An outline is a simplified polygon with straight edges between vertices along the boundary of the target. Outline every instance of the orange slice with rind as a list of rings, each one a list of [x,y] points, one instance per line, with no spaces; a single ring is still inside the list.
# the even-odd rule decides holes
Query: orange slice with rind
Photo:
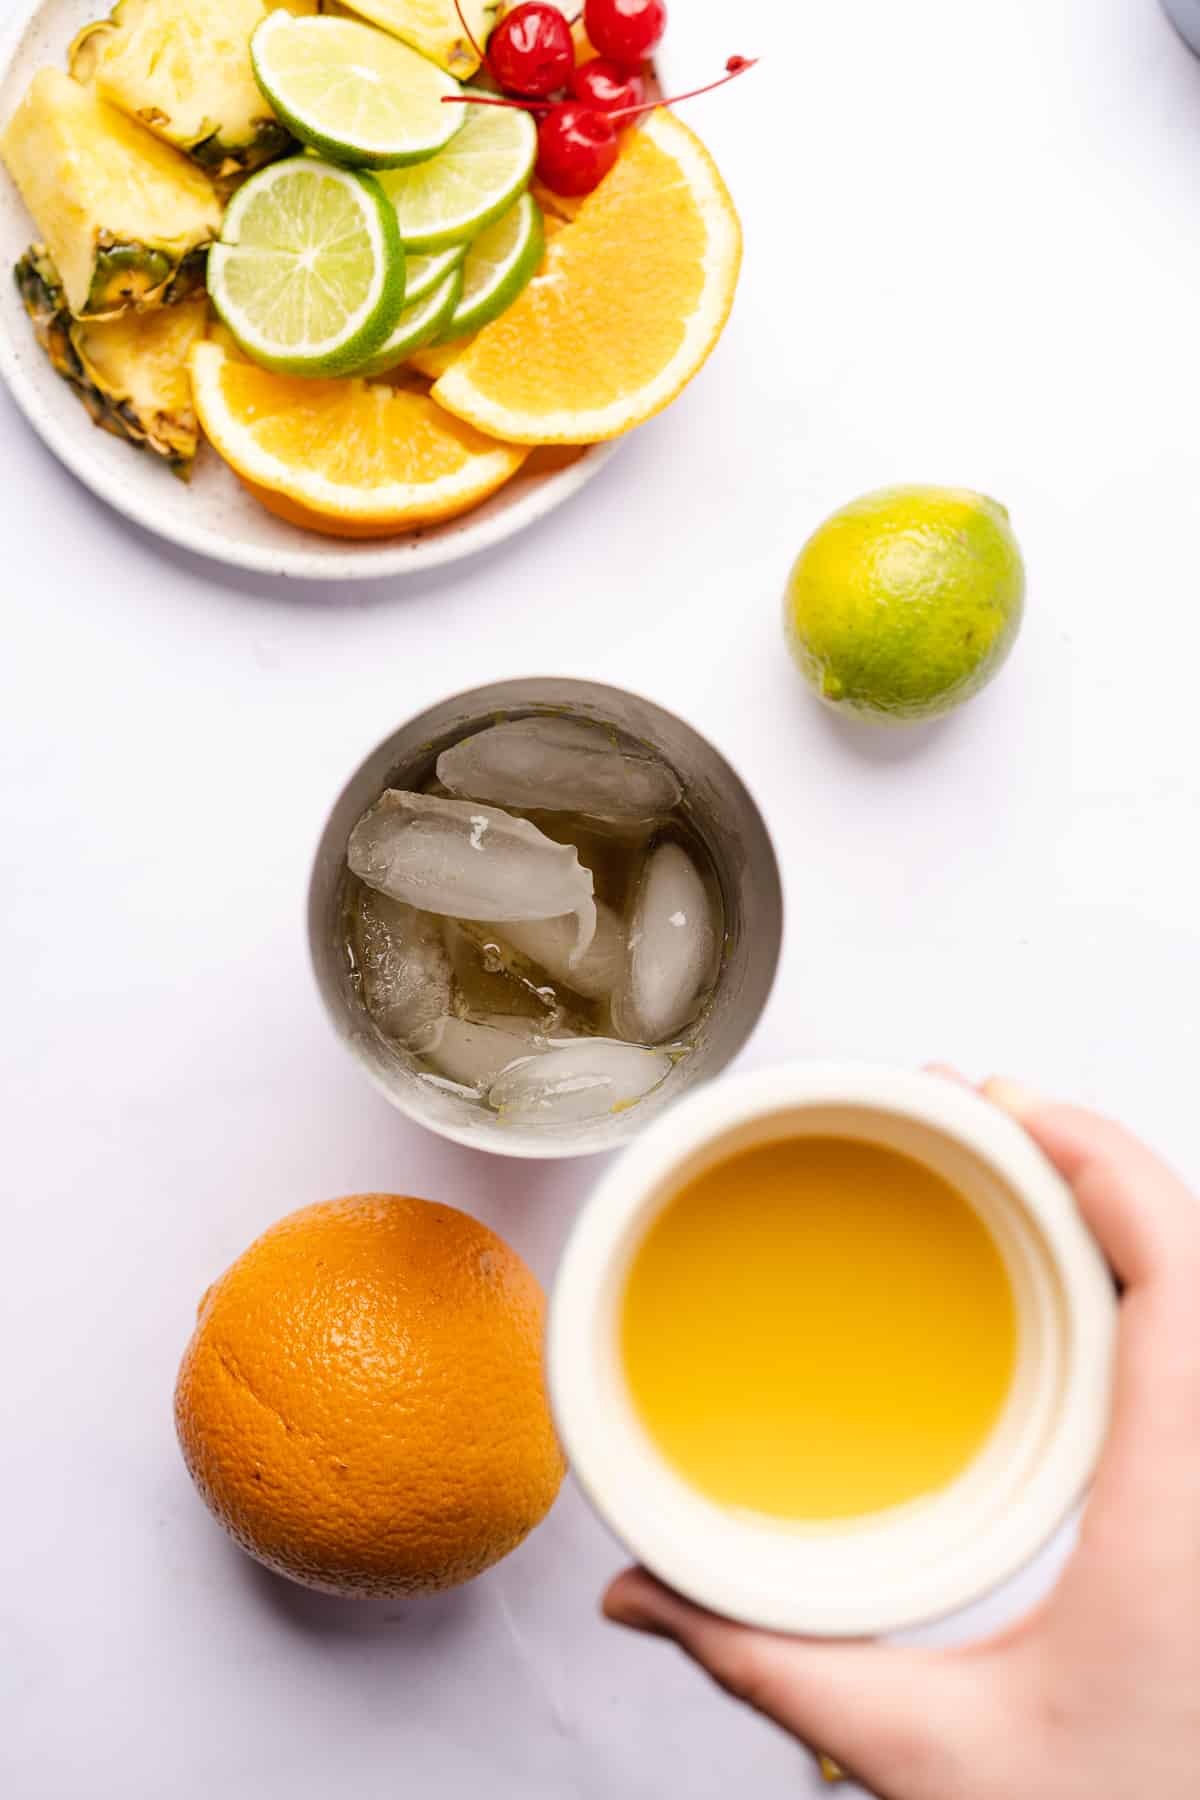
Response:
[[[477,334],[472,333],[455,339],[434,342],[415,351],[406,359],[409,366],[431,381],[437,381],[470,346]],[[566,220],[551,213],[544,213],[542,223],[545,243],[565,228]]]
[[[408,366],[435,383],[463,354],[473,340],[470,336],[459,339],[428,345],[412,353],[407,359]]]
[[[448,519],[477,506],[517,473],[529,450],[499,443],[448,414],[416,388],[352,379],[320,380],[275,375],[228,353],[219,343],[197,344],[190,365],[196,405],[205,433],[224,460],[270,510],[312,530],[340,537],[384,537]]]
[[[619,436],[665,408],[701,368],[720,336],[732,307],[741,261],[741,230],[736,210],[711,156],[691,130],[668,111],[659,109],[626,136],[616,164],[571,222],[551,239],[543,269],[510,309],[484,329],[433,388],[433,398],[455,416],[498,439],[526,444],[595,442]]]

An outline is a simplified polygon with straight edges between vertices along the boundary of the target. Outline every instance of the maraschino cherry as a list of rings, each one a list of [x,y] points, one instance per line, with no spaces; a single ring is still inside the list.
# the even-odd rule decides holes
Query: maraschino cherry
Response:
[[[493,33],[486,56],[473,37],[459,1],[454,1],[465,33],[504,91],[504,97],[468,91],[446,97],[446,103],[519,108],[540,117],[537,173],[548,189],[565,197],[580,197],[593,191],[618,159],[620,129],[648,111],[700,96],[737,77],[753,66],[753,59],[731,56],[721,79],[679,96],[648,102],[637,65],[655,49],[666,27],[665,0],[586,0],[583,17],[589,40],[602,55],[577,69],[571,28],[563,14],[546,0],[526,0],[507,14]],[[551,103],[548,97],[569,85],[573,98]]]
[[[540,100],[569,85],[575,70],[575,51],[570,25],[560,10],[543,0],[526,0],[506,15],[492,33],[488,43],[487,64],[504,92]]]
[[[619,152],[618,133],[610,114],[582,102],[561,102],[546,113],[539,126],[537,176],[552,192],[565,197],[578,197],[591,193],[616,162]]]
[[[639,115],[704,94],[740,76],[753,65],[753,60],[737,56],[729,58],[725,73],[719,80],[683,95],[614,110],[599,110],[593,105],[577,101],[562,102],[547,109],[539,126],[538,176],[551,191],[567,197],[578,197],[592,192],[616,162],[619,151],[619,130]]]
[[[637,70],[626,68],[607,58],[599,57],[577,66],[571,81],[571,90],[575,99],[593,107],[600,112],[616,112],[640,106],[645,98],[645,82]]]
[[[584,0],[584,26],[588,39],[600,55],[628,67],[637,65],[651,56],[663,37],[667,23],[667,10],[664,0]]]

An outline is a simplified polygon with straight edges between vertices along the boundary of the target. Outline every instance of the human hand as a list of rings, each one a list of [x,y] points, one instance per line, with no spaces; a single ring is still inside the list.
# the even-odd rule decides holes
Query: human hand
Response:
[[[1010,1083],[994,1081],[983,1092],[1015,1115],[1064,1176],[1123,1288],[1112,1426],[1076,1548],[1054,1592],[1025,1619],[986,1642],[947,1652],[819,1642],[751,1630],[704,1612],[637,1569],[618,1577],[605,1598],[605,1612],[614,1622],[674,1640],[726,1690],[836,1762],[882,1800],[1194,1800],[1200,1790],[1200,1204],[1169,1169],[1121,1127],[1083,1110],[1041,1102]]]

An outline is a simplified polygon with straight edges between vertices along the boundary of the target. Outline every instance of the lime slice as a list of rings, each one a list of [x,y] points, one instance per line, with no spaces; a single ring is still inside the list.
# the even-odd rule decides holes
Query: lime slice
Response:
[[[461,266],[469,247],[465,244],[459,244],[437,253],[409,255],[406,261],[406,307],[426,297],[436,287],[440,287],[447,277]]]
[[[510,209],[529,181],[537,151],[537,127],[527,111],[507,108],[467,104],[446,106],[445,111],[467,113],[465,124],[444,151],[426,163],[385,173],[380,180],[396,210],[406,248],[426,252],[469,240]]]
[[[501,219],[484,230],[468,250],[463,267],[464,284],[461,296],[441,335],[451,340],[478,330],[510,306],[540,268],[544,253],[544,231],[541,211],[527,192]]]
[[[462,292],[463,274],[460,268],[452,271],[439,286],[421,300],[406,307],[394,332],[382,349],[366,363],[353,371],[354,375],[370,378],[382,375],[392,369],[415,351],[432,342],[446,326]]]
[[[405,262],[393,211],[373,178],[303,154],[269,166],[246,182],[236,195],[225,218],[221,241],[209,252],[208,287],[216,309],[244,352],[260,365],[277,372],[312,376],[341,374],[374,355],[394,331],[405,302]]]
[[[338,17],[296,16],[281,8],[269,14],[252,36],[251,53],[256,80],[273,109],[297,138],[340,164],[389,169],[435,157],[463,127],[463,106],[442,104],[445,97],[462,93],[456,80],[406,45],[364,23]]]

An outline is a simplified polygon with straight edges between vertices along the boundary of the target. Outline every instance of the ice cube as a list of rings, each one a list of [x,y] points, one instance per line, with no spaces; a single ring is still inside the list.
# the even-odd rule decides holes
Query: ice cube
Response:
[[[488,1101],[506,1120],[527,1124],[554,1124],[581,1121],[622,1110],[646,1096],[663,1081],[672,1068],[671,1059],[660,1051],[613,1040],[595,1038],[553,1039],[539,1055],[524,1057],[504,1070],[490,1088]]]
[[[475,1017],[509,1014],[515,1027],[520,1019],[530,1019],[545,1034],[556,1030],[564,1015],[555,990],[510,964],[516,960],[494,926],[446,921],[444,939],[451,964],[458,1010]]]
[[[403,1042],[445,1013],[451,1000],[451,971],[438,922],[413,908],[364,887],[355,913],[352,942],[366,1008],[385,1035]]]
[[[581,959],[591,945],[596,925],[592,875],[580,862],[575,848],[554,843],[529,822],[480,803],[388,790],[355,826],[347,846],[350,867],[368,886],[410,905],[453,918],[495,922],[552,918],[571,913],[578,924],[573,956]]]
[[[617,914],[603,902],[597,902],[597,923],[595,936],[586,954],[572,967],[571,960],[576,934],[575,920],[569,915],[547,920],[505,923],[498,933],[503,942],[554,979],[568,986],[576,993],[588,999],[604,998],[613,992],[622,976],[625,954],[623,927]]]
[[[539,716],[501,723],[460,742],[438,757],[437,778],[453,792],[501,804],[536,810],[578,812],[611,819],[650,820],[667,815],[679,802],[683,792],[675,775],[660,758],[608,727],[569,717]]]
[[[484,1023],[447,1016],[428,1027],[411,1041],[413,1051],[429,1061],[440,1073],[459,1085],[477,1091],[490,1087],[504,1069],[517,1060],[535,1058],[543,1040],[527,1031],[502,1029],[498,1020]],[[523,1022],[514,1020],[512,1024],[515,1028]]]
[[[629,951],[624,978],[614,1011],[619,1031],[637,1042],[662,1043],[690,1022],[715,972],[719,931],[710,894],[692,859],[681,846],[668,840],[651,849],[638,880],[629,929]]]

